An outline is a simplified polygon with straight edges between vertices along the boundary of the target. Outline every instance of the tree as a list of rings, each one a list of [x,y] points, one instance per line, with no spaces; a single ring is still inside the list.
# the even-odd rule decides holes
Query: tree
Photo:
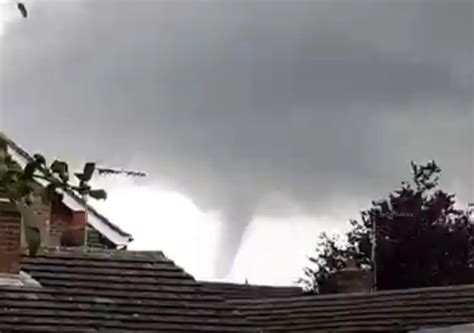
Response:
[[[48,204],[56,196],[61,196],[66,192],[72,192],[77,193],[83,196],[90,196],[96,199],[106,199],[106,192],[102,189],[92,189],[89,183],[96,168],[95,163],[91,162],[86,163],[82,173],[76,173],[77,182],[73,183],[70,179],[68,164],[64,161],[56,160],[48,165],[45,158],[40,154],[35,154],[23,168],[18,164],[8,152],[9,139],[0,133],[0,192],[16,205],[23,215],[25,238],[29,247],[30,254],[34,256],[40,245],[39,230],[33,224],[32,219],[33,215],[27,213],[28,208],[37,200],[41,200]]]
[[[470,220],[468,211],[455,209],[455,196],[439,189],[439,178],[441,170],[433,160],[424,165],[411,164],[413,175],[412,182],[402,182],[401,187],[390,194],[388,198],[373,202],[371,208],[361,213],[361,221],[351,220],[351,230],[347,233],[347,243],[340,245],[328,236],[323,234],[315,256],[308,258],[313,266],[304,268],[304,277],[299,281],[314,292],[324,293],[329,289],[327,285],[328,278],[338,270],[345,267],[345,262],[350,258],[354,259],[361,268],[374,270],[372,250],[374,231],[376,248],[375,255],[377,289],[399,289],[470,283],[474,282],[473,260],[474,246],[474,227]]]
[[[337,271],[345,267],[345,262],[348,257],[346,248],[342,246],[340,237],[336,235],[329,235],[323,232],[318,238],[317,248],[318,256],[314,257],[309,257],[309,260],[316,268],[306,267],[304,269],[305,278],[299,280],[307,290],[311,290],[320,293],[329,293],[333,286],[328,285],[330,277]]]

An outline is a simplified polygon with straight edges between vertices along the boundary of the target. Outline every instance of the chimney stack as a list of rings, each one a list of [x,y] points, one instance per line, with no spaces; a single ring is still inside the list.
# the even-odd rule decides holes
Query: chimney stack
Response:
[[[51,204],[43,202],[38,198],[35,199],[31,206],[23,206],[19,209],[15,204],[11,203],[4,193],[0,193],[0,273],[17,273],[19,267],[15,268],[13,263],[19,260],[19,256],[26,251],[27,247],[25,236],[22,227],[22,216],[26,216],[29,222],[40,231],[41,248],[62,246],[71,247],[80,247],[84,246],[86,220],[84,211],[74,211],[64,205],[62,201],[57,198]]]
[[[357,262],[353,259],[349,259],[346,264],[346,267],[340,270],[333,275],[330,279],[330,285],[333,285],[334,291],[332,292],[341,293],[369,292],[372,290],[373,280],[373,276],[372,271],[362,269],[358,267]]]
[[[62,234],[61,241],[61,246],[70,247],[80,247],[85,245],[86,221],[86,215],[85,211],[71,211],[72,217],[70,221],[64,230]]]
[[[20,270],[21,248],[21,215],[16,206],[3,196],[0,196],[0,274],[5,274],[14,275],[18,274]]]
[[[86,227],[86,219],[84,211],[75,211],[66,206],[59,197],[55,197],[51,204],[50,213],[49,235],[48,246],[54,247],[58,246],[73,247],[84,246]]]

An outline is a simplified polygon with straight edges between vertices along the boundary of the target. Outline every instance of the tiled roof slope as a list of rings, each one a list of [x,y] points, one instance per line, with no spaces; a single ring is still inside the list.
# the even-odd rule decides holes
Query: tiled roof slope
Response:
[[[77,250],[56,252],[23,259],[21,268],[42,284],[43,288],[16,288],[0,287],[0,332],[187,332],[255,332],[250,323],[237,313],[221,297],[208,293],[190,276],[159,252],[139,252],[108,250],[97,250],[86,252]]]
[[[416,289],[412,289],[400,291],[380,292],[369,294],[345,294],[321,296],[306,296],[266,300],[243,300],[231,302],[250,320],[267,332],[406,332],[413,329],[424,327],[435,327],[469,323],[474,323],[474,285],[458,286]]]
[[[374,293],[313,296],[301,296],[266,299],[223,300],[216,292],[196,281],[160,252],[140,252],[109,250],[59,250],[33,257],[23,257],[22,269],[42,284],[42,288],[30,283],[27,287],[0,286],[0,332],[129,332],[266,332],[406,332],[414,329],[470,323],[474,323],[474,285],[418,289]]]
[[[209,290],[215,292],[230,300],[249,299],[263,299],[270,298],[293,297],[303,295],[303,291],[300,287],[294,286],[266,286],[260,285],[242,284],[219,282],[214,282],[206,281],[201,283]]]

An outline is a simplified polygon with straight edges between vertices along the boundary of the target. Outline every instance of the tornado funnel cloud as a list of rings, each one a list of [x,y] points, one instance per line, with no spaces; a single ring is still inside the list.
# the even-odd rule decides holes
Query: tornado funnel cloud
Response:
[[[254,206],[245,205],[241,205],[237,204],[223,212],[222,225],[220,230],[215,268],[215,274],[217,278],[222,279],[228,276],[232,268],[242,243],[245,232],[247,228],[252,220],[254,212]]]

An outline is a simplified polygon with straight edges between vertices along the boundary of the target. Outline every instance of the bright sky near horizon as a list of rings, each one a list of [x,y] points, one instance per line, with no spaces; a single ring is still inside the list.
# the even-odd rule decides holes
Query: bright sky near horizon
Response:
[[[436,160],[443,170],[442,187],[458,195],[462,207],[474,198],[474,65],[474,1],[466,0],[332,0],[307,1],[225,0],[188,1],[26,0],[30,18],[22,20],[14,1],[0,0],[0,128],[28,150],[68,160],[77,165],[95,159],[105,166],[144,170],[150,175],[146,180],[97,180],[109,190],[110,199],[97,205],[116,223],[135,236],[132,248],[161,250],[198,278],[219,278],[256,283],[288,284],[298,278],[320,231],[341,232],[372,200],[385,196],[409,176],[410,160]]]
[[[14,16],[10,7],[12,7],[11,6],[8,0],[0,0],[0,36],[2,36],[5,30],[5,26],[9,20],[15,19],[14,18]]]
[[[112,181],[97,181],[98,186],[102,185],[109,189],[109,198],[104,202],[94,204],[113,221],[132,234],[135,240],[129,248],[139,250],[161,249],[180,266],[200,279],[216,280],[215,271],[216,252],[218,248],[219,229],[222,223],[217,212],[204,212],[190,199],[178,193],[160,189],[160,185],[137,185],[128,180]],[[286,218],[258,217],[253,220],[244,237],[241,250],[237,256],[234,267],[225,280],[244,283],[245,279],[252,283],[283,285],[293,284],[302,274],[302,267],[307,264],[306,257],[315,248],[316,236],[321,231],[340,233],[345,229],[340,223],[331,228],[331,218],[323,217],[318,218],[301,216]],[[321,223],[326,227],[322,230]]]

